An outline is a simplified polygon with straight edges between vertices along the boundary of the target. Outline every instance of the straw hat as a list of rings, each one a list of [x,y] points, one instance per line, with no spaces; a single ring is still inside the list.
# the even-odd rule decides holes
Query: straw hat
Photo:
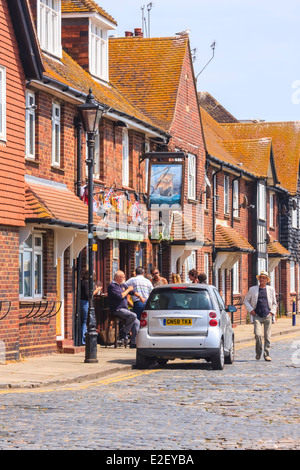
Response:
[[[271,279],[268,273],[269,272],[264,271],[260,271],[262,272],[255,277],[259,280],[260,276],[265,276],[269,279],[268,280],[269,283]]]

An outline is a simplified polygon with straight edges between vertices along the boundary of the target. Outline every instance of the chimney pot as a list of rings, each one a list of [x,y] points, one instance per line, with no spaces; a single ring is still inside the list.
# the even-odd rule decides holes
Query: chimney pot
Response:
[[[134,34],[130,31],[125,31],[125,37],[132,37],[133,35]]]
[[[140,28],[135,28],[134,31],[136,37],[143,37],[142,29]]]

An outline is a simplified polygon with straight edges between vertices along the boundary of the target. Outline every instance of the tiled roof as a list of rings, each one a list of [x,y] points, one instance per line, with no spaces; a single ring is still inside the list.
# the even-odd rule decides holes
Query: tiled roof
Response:
[[[236,118],[229,113],[214,97],[207,92],[198,92],[198,98],[199,104],[216,122],[221,123],[227,123],[240,122]]]
[[[220,124],[223,130],[230,133],[235,139],[255,139],[268,138],[272,140],[272,145],[277,174],[280,181],[279,185],[293,195],[297,193],[297,184],[299,171],[300,155],[300,121],[294,122],[270,122],[227,124]]]
[[[284,258],[290,256],[291,253],[277,241],[271,236],[270,235],[270,240],[267,244],[267,250],[268,256],[273,257],[277,257]]]
[[[53,59],[46,55],[44,55],[44,63],[46,71],[45,76],[59,81],[84,93],[88,93],[90,87],[92,88],[93,94],[97,101],[129,116],[133,117],[153,126],[157,127],[152,121],[133,105],[118,91],[113,86],[103,85],[92,79],[88,72],[87,72],[82,68],[67,54],[63,50],[63,55],[60,61]]]
[[[88,206],[81,201],[76,195],[66,188],[59,188],[50,184],[42,184],[30,182],[25,184],[25,219],[40,218],[54,219],[81,224],[87,224],[88,220]]]
[[[173,212],[173,220],[170,233],[170,237],[173,239],[174,245],[177,242],[198,242],[202,243],[206,246],[212,245],[212,243],[201,230],[196,227],[193,228],[192,224],[179,212]]]
[[[250,173],[255,176],[260,177],[267,177],[270,163],[271,151],[271,139],[263,138],[249,139],[249,138],[242,140],[237,138],[230,132],[232,128],[228,128],[219,124],[201,107],[201,115],[206,147],[209,155],[217,158],[225,163],[231,164]],[[233,127],[237,124],[232,124]]]
[[[117,25],[117,21],[93,0],[62,0],[61,5],[61,9],[62,13],[75,13],[80,12],[97,13],[110,21],[116,25]]]
[[[236,232],[236,230],[229,226],[217,225],[216,228],[215,246],[218,251],[232,251],[253,252],[255,251],[253,247],[249,244],[247,240]]]
[[[109,38],[109,48],[110,80],[125,96],[130,97],[130,101],[160,127],[168,131],[173,121],[178,93],[178,89],[185,55],[188,49],[188,37],[151,38],[131,37],[127,38]]]

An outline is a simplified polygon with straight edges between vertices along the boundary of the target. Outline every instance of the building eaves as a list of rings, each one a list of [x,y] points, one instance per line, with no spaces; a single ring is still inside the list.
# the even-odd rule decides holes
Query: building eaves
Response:
[[[20,53],[20,57],[24,68],[26,79],[41,79],[44,71],[44,68],[42,56],[29,4],[27,0],[10,0],[7,2],[16,37],[18,42]]]
[[[61,4],[61,8],[62,14],[67,13],[96,13],[105,18],[117,26],[117,21],[93,0],[62,0]]]

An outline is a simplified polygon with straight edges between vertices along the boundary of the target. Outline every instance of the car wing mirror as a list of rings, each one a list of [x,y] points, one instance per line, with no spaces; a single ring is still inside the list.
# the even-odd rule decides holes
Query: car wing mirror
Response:
[[[234,305],[230,305],[227,307],[227,311],[231,313],[236,312],[237,310],[237,309]]]

